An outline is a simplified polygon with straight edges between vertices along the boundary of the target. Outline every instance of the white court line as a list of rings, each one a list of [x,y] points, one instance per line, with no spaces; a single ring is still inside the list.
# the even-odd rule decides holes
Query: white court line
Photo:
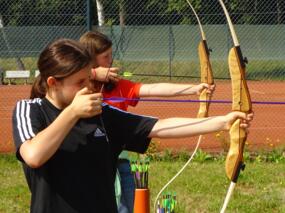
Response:
[[[253,93],[265,95],[266,93],[261,91],[255,90],[250,89],[250,93]]]
[[[285,126],[281,127],[263,127],[251,128],[250,126],[250,130],[260,130],[273,129],[285,129]]]

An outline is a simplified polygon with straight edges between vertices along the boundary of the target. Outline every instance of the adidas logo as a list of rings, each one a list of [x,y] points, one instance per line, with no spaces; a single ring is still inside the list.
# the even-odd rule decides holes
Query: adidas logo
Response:
[[[105,132],[104,134],[99,128],[97,128],[94,133],[94,135],[93,133],[94,137],[100,137],[105,136]]]

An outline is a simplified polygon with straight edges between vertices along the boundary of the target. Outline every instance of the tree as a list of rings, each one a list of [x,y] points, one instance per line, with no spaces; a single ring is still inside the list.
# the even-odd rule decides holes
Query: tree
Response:
[[[0,15],[0,29],[2,32],[3,39],[5,43],[7,50],[9,54],[11,53],[11,49],[9,41],[7,36],[6,36],[4,23],[1,14]],[[16,63],[19,71],[20,70],[25,70],[25,68],[24,64],[21,59],[20,57],[16,56],[15,57]]]
[[[98,23],[99,26],[103,26],[105,23],[105,16],[104,9],[103,5],[102,0],[96,0],[96,7],[97,11]]]

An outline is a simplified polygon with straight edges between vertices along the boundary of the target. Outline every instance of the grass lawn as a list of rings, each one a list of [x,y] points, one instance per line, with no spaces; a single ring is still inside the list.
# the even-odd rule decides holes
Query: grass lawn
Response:
[[[263,212],[285,212],[285,163],[254,162],[248,163],[244,172],[240,177],[228,207],[228,212],[254,212],[258,213]],[[212,160],[200,163],[194,161],[169,187],[167,191],[176,192],[178,205],[176,212],[186,213],[193,212],[219,212],[223,202],[229,183],[225,175],[223,160]],[[14,155],[10,155],[0,154],[0,213],[24,213],[29,212],[30,195],[22,170],[21,166],[16,160]],[[150,166],[150,179],[149,181],[151,193],[151,205],[152,207],[156,195],[167,181],[170,179],[185,162],[173,160],[174,161],[151,161]]]
[[[24,176],[24,174],[22,170],[21,165],[16,159],[14,155],[10,155],[0,154],[0,209],[0,213],[24,213],[29,212],[30,195]]]
[[[245,171],[240,177],[228,206],[227,212],[254,212],[258,213],[263,212],[285,212],[285,164],[267,163],[247,163]],[[224,167],[224,162],[220,161],[211,161],[209,162],[199,163],[195,162],[188,166],[184,172],[169,186],[169,191],[177,193],[178,206],[177,211],[182,213],[197,212],[218,212],[222,206],[230,181],[226,178]],[[151,162],[150,184],[152,204],[157,194],[167,181],[174,175],[184,162]]]

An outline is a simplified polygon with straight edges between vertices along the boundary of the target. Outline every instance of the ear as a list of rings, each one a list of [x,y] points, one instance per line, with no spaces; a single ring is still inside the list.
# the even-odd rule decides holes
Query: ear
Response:
[[[55,86],[57,82],[55,78],[51,76],[47,78],[47,83],[48,87],[54,87]]]

